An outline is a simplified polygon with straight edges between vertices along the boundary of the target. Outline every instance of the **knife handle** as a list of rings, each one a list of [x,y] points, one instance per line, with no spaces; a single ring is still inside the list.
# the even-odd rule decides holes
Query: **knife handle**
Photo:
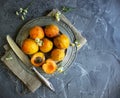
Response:
[[[32,69],[37,75],[44,83],[45,85],[49,87],[52,91],[56,91],[55,90],[53,86],[50,81],[47,80],[44,76],[40,74],[38,70],[34,67],[32,67]]]

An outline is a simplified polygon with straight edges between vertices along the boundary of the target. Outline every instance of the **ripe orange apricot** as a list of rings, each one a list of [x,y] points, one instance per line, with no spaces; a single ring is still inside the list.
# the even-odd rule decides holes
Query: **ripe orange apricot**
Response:
[[[57,37],[55,36],[59,35],[59,30],[58,26],[54,25],[55,24],[51,24],[45,27],[45,35],[50,38]]]
[[[63,34],[60,35],[54,38],[54,43],[57,48],[62,49],[67,49],[69,47],[70,43],[70,41],[67,35]]]
[[[46,63],[45,62],[42,66],[43,71],[48,74],[52,74],[56,71],[57,67],[56,63],[54,63],[56,62],[51,59],[48,59],[47,58]]]
[[[38,26],[34,26],[34,27],[30,29],[30,38],[34,39],[39,38],[40,39],[44,38],[44,32],[42,27]]]
[[[46,53],[52,50],[53,46],[53,42],[51,41],[47,38],[43,38],[42,42],[43,40],[43,44],[44,45],[40,46],[40,50],[45,53]]]
[[[29,38],[28,38],[24,40],[22,44],[22,48],[21,46],[22,51],[26,54],[31,54],[29,55],[36,53],[39,49],[38,45],[35,43],[35,41]]]
[[[61,49],[53,49],[51,53],[51,59],[53,59],[55,61],[60,61],[64,59],[65,55],[65,50]]]
[[[43,53],[42,52],[38,52],[34,54],[33,55],[31,58],[31,63],[36,67],[38,67],[42,65],[45,61],[45,57]]]

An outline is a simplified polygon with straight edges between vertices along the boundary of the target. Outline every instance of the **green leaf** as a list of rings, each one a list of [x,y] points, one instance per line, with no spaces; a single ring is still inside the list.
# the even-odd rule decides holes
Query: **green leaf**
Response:
[[[68,12],[74,9],[74,8],[66,6],[63,6],[61,11],[64,12]]]
[[[19,16],[19,12],[17,11],[16,10],[16,15]]]
[[[25,20],[24,16],[22,14],[21,19],[24,20]]]

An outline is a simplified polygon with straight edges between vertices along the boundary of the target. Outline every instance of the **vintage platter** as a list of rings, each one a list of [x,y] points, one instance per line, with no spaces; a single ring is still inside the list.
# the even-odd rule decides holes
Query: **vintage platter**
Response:
[[[29,32],[30,28],[36,25],[43,26],[49,25],[50,24],[54,24],[58,26],[60,30],[60,32],[66,34],[69,38],[72,44],[73,43],[74,43],[76,39],[75,35],[74,33],[68,25],[63,21],[62,20],[58,22],[59,21],[56,21],[53,17],[45,16],[46,17],[42,17],[31,20],[24,25],[20,30],[18,33],[18,34],[16,38],[16,42],[19,46],[20,47],[21,47],[23,40],[27,38],[29,36]],[[66,55],[63,61],[60,62],[56,65],[58,65],[58,69],[60,68],[64,69],[64,71],[70,67],[70,66],[73,62],[76,56],[77,52],[77,48],[76,46],[72,47],[74,46],[69,46],[69,47],[66,51]],[[43,72],[41,68],[38,68],[38,69],[44,76],[49,77],[53,75],[48,75]],[[23,66],[22,65],[27,72],[31,73],[31,69],[30,71],[27,67]],[[59,74],[59,73],[57,70],[55,74]]]

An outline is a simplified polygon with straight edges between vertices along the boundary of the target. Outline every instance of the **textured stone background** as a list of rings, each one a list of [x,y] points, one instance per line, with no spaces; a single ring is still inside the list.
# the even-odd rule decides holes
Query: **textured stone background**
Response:
[[[0,98],[57,98],[120,98],[120,0],[36,0],[33,4],[29,9],[29,13],[27,14],[27,18],[25,21],[21,21],[17,16],[16,18],[15,11],[22,7],[24,7],[31,1],[27,0],[0,0],[0,58],[4,53],[3,45],[7,43],[6,40],[6,35],[9,34],[15,39],[17,33],[22,26],[24,24],[31,19],[41,16],[45,15],[54,8],[60,9],[62,5],[63,6],[68,6],[76,8],[70,12],[64,14],[74,25],[82,34],[89,42],[79,51],[76,59],[69,70],[59,76],[55,77],[51,80],[54,84],[56,89],[56,93],[54,93],[49,90],[44,85],[40,88],[34,93],[29,93],[23,84],[6,68],[4,64],[0,60]]]

